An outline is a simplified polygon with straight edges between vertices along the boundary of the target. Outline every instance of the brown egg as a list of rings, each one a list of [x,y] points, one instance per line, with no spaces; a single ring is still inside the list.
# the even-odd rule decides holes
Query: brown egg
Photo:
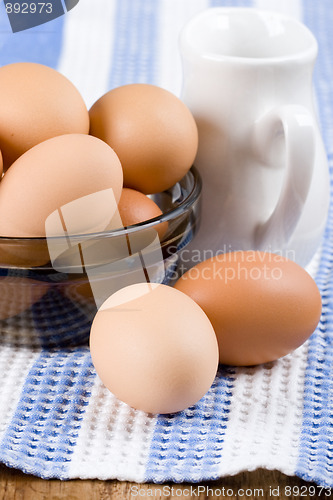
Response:
[[[54,69],[40,64],[25,62],[9,64],[0,68],[0,149],[3,155],[5,170],[20,156],[29,149],[39,143],[53,137],[69,133],[89,133],[89,115],[84,101],[76,87],[65,77]]]
[[[181,179],[191,167],[197,152],[198,140],[197,128],[192,114],[182,101],[168,91],[153,85],[143,84],[131,84],[113,89],[99,99],[92,107],[90,111],[90,133],[106,142],[115,150],[121,161],[124,171],[124,185],[147,194],[160,192],[169,188]]]
[[[36,237],[45,236],[45,223],[50,215],[54,214],[54,224],[48,232],[48,236],[65,235],[65,231],[70,234],[92,232],[98,228],[98,224],[111,217],[114,212],[104,213],[108,200],[102,195],[109,190],[113,192],[116,206],[120,198],[122,187],[122,170],[118,157],[112,149],[102,141],[92,136],[81,134],[68,134],[50,139],[39,144],[28,151],[17,160],[5,174],[0,184],[0,235],[14,237]],[[101,194],[102,203],[99,203],[99,194]],[[92,211],[90,199],[94,202]],[[62,220],[58,212],[61,208]]]
[[[123,288],[114,294],[101,306],[92,324],[90,343],[92,359],[97,372],[106,387],[120,399],[136,409],[154,413],[168,413],[180,411],[196,403],[208,391],[216,375],[218,360],[218,350],[216,338],[212,327],[206,315],[188,296],[166,285],[140,283]]]
[[[0,179],[3,173],[3,159],[1,151],[0,152]]]
[[[123,188],[120,200],[118,206],[119,213],[123,224],[125,227],[134,225],[161,216],[162,212],[155,202],[141,192],[127,188]],[[160,240],[162,239],[166,232],[169,224],[166,221],[154,226],[159,236]]]
[[[24,238],[4,238],[0,236],[0,267],[12,267],[29,268],[43,266],[49,262],[50,258],[46,238],[36,238],[32,239]]]
[[[253,365],[271,361],[283,356],[300,346],[314,331],[319,321],[321,313],[321,297],[315,282],[305,270],[292,261],[275,254],[251,251],[245,252],[241,251],[217,256],[195,266],[182,276],[174,287],[187,294],[201,306],[212,323],[218,340],[221,363],[236,365]]]

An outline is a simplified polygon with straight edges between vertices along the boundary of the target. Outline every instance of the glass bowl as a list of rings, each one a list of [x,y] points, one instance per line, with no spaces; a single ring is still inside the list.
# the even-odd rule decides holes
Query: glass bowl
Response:
[[[167,191],[150,196],[164,213],[159,217],[125,228],[70,237],[70,242],[67,235],[50,238],[0,238],[0,334],[2,343],[35,347],[67,347],[87,343],[91,324],[99,306],[114,292],[127,285],[144,281],[172,284],[180,275],[182,249],[192,240],[199,226],[201,198],[201,178],[193,166],[184,178]]]

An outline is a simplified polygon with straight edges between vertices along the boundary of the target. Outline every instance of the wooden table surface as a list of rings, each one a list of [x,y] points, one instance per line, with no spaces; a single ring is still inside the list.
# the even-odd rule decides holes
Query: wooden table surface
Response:
[[[131,500],[143,498],[151,498],[164,500],[173,498],[182,499],[195,498],[201,500],[207,499],[212,500],[220,498],[256,500],[261,499],[302,499],[307,498],[318,499],[331,498],[328,491],[322,490],[312,484],[295,477],[290,477],[275,471],[268,471],[260,469],[250,473],[243,473],[217,481],[197,484],[180,484],[168,483],[160,485],[146,483],[142,484],[127,482],[91,480],[75,480],[65,481],[40,479],[0,465],[0,500],[105,500],[109,499],[118,500]]]

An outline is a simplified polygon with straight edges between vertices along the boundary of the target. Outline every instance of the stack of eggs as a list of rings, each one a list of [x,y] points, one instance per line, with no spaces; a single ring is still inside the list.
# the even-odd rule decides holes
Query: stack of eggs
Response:
[[[81,96],[73,84],[57,71],[42,65],[30,63],[16,63],[0,68],[0,91],[2,98],[0,114],[0,146],[5,174],[0,185],[0,209],[3,216],[0,221],[0,235],[12,237],[45,237],[45,221],[50,214],[72,201],[103,190],[112,189],[116,203],[120,201],[124,181],[125,189],[119,210],[123,215],[125,226],[161,215],[160,209],[144,194],[156,193],[169,188],[182,178],[192,165],[196,153],[198,140],[196,125],[190,112],[180,100],[166,90],[150,85],[141,84],[124,86],[111,91],[96,102],[89,113]],[[81,214],[70,231],[75,234],[95,232],[99,221]],[[54,237],[58,233],[54,227]]]
[[[236,365],[250,365],[272,361],[300,346],[314,331],[321,315],[321,298],[315,283],[307,272],[293,262],[273,254],[249,251],[219,255],[194,267],[179,279],[174,288],[162,284],[141,283],[128,286],[111,295],[99,309],[92,324],[90,345],[93,363],[103,382],[118,397],[135,408],[154,413],[168,413],[182,410],[198,401],[213,384],[219,362]],[[179,99],[165,90],[151,85],[139,84],[128,85],[112,90],[98,100],[88,112],[80,94],[66,78],[54,70],[38,64],[18,63],[0,68],[0,145],[5,173],[0,183],[0,237],[45,237],[45,221],[56,211],[76,200],[111,188],[124,227],[161,215],[160,209],[146,195],[168,189],[184,176],[194,161],[198,143],[197,127],[191,113]],[[99,216],[81,213],[74,220],[71,229],[73,234],[90,233],[100,229]],[[52,236],[62,235],[63,228],[55,226]],[[114,212],[112,208],[107,218],[112,224]],[[161,226],[158,231],[161,238],[166,228]]]

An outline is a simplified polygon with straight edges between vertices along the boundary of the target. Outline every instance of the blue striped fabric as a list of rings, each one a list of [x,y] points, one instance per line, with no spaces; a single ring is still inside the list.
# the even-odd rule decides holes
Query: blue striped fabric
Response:
[[[156,45],[157,32],[156,32],[159,9],[159,3],[154,0],[138,0],[134,2],[130,0],[117,1],[113,55],[113,64],[110,77],[109,88],[113,88],[122,85],[133,83],[155,83]]]
[[[333,208],[331,204],[321,263],[317,277],[317,283],[321,291],[324,306],[321,321],[316,333],[310,339],[308,362],[305,379],[304,411],[299,458],[296,474],[305,479],[332,486],[333,467],[333,356]],[[304,21],[316,35],[319,47],[318,61],[315,73],[315,84],[319,105],[319,112],[323,137],[328,155],[331,177],[331,193],[333,186],[333,117],[332,113],[333,95],[333,58],[333,43],[332,34],[333,12],[331,0],[323,0],[316,2],[309,0],[303,0]]]
[[[0,2],[0,66],[16,62],[34,62],[44,64],[54,68],[58,66],[62,45],[62,37],[64,17],[60,17],[48,23],[32,29],[13,34],[5,10],[4,2]]]
[[[229,407],[232,395],[233,377],[234,373],[232,367],[220,371],[208,393],[195,405],[180,413],[167,416],[158,416],[152,441],[150,454],[147,464],[145,481],[162,482],[167,479],[176,482],[192,481],[197,482],[208,479],[215,479],[219,478],[218,469],[223,453],[223,442],[229,416]]]
[[[66,478],[68,474],[67,468],[74,450],[76,441],[87,403],[90,395],[89,388],[93,382],[95,375],[92,365],[89,351],[87,347],[77,347],[71,350],[67,349],[44,350],[40,353],[25,381],[19,403],[0,445],[1,455],[1,462],[19,468],[25,472],[47,478],[54,477]]]
[[[252,7],[254,3],[250,0],[210,0],[210,7],[230,6],[235,7]]]

